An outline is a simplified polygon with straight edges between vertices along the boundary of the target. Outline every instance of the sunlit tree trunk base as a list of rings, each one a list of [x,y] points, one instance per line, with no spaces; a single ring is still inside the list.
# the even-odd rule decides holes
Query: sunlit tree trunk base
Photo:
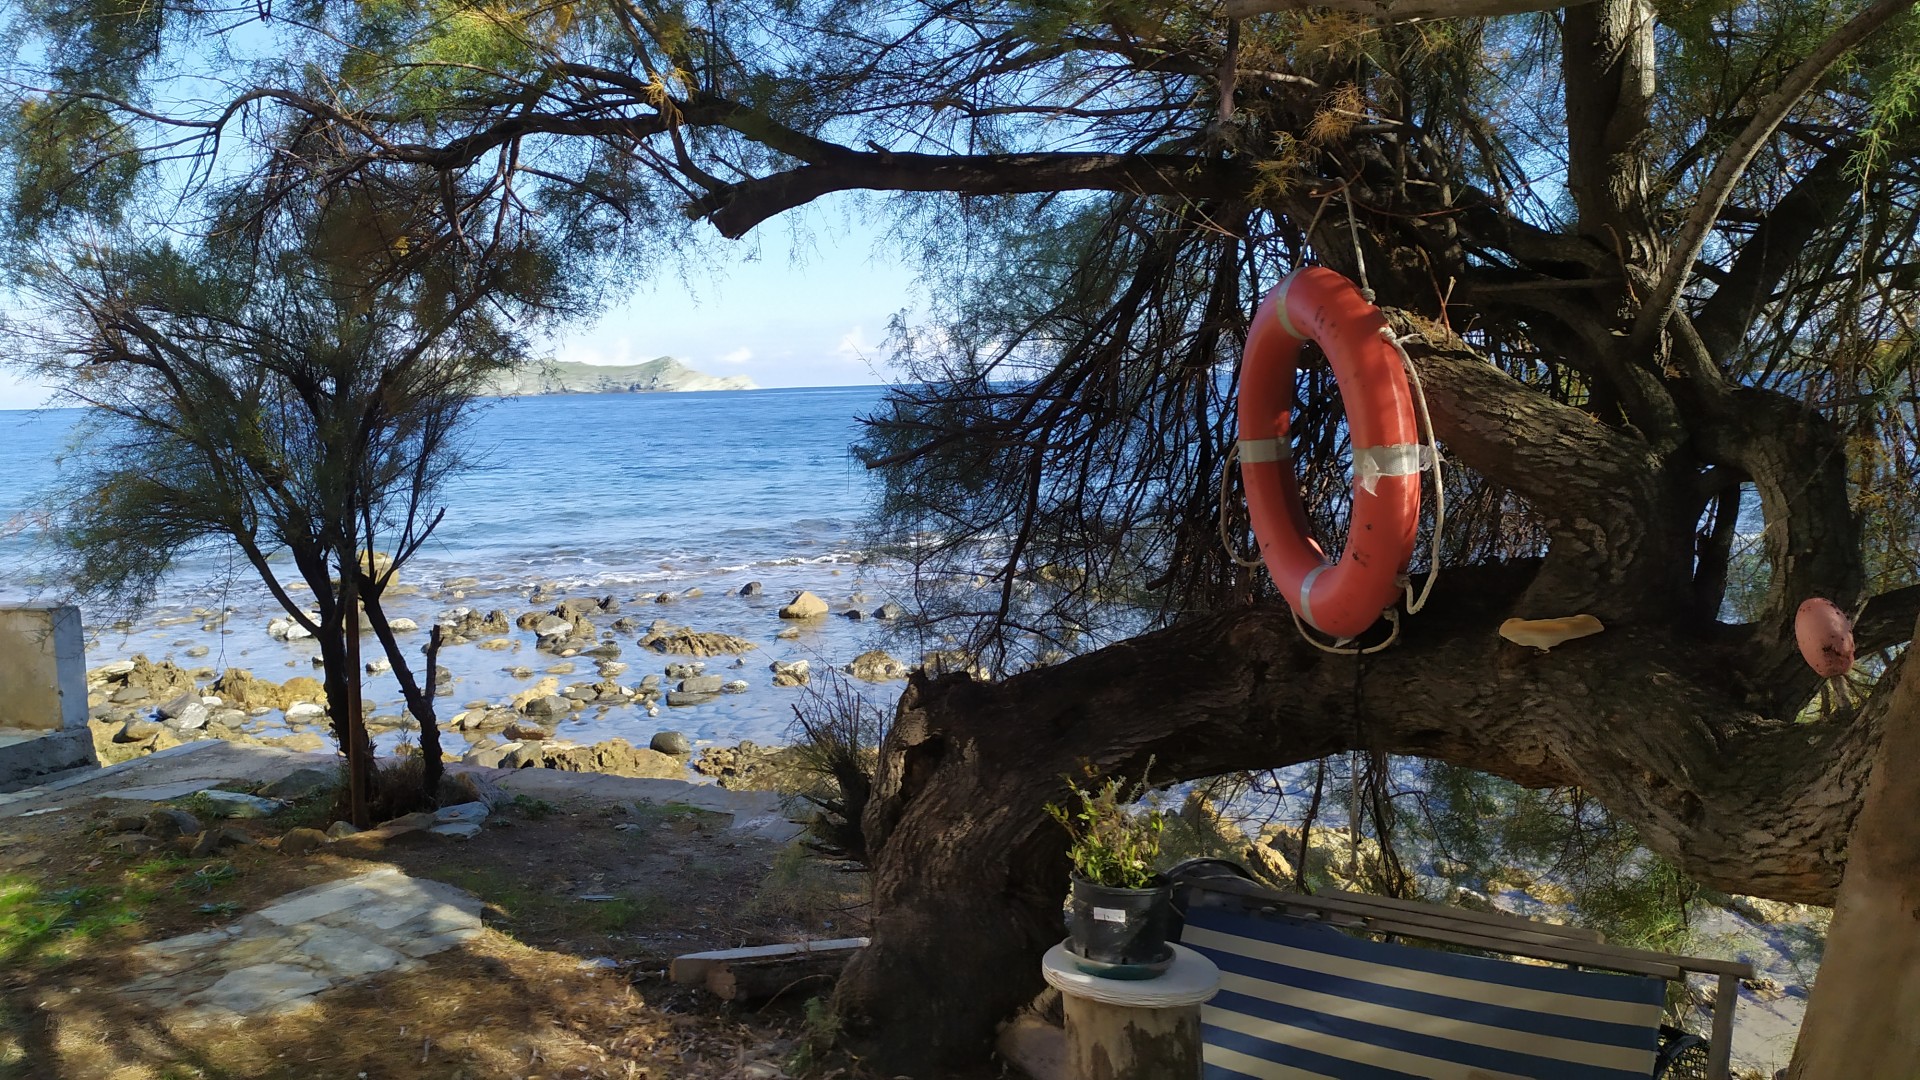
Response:
[[[1881,746],[1854,829],[1826,947],[1789,1075],[1796,1080],[1822,1080],[1845,1077],[1906,1077],[1920,1074],[1920,679],[1904,677],[1892,693]]]

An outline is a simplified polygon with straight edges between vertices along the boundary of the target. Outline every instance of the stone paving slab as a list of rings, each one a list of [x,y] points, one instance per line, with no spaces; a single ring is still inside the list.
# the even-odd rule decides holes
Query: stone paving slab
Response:
[[[25,813],[64,793],[68,799],[97,797],[160,801],[179,798],[230,780],[274,781],[303,768],[339,765],[336,754],[307,754],[271,747],[202,740],[105,768],[85,770],[34,788],[0,795],[0,819]],[[553,800],[581,797],[617,802],[676,803],[731,816],[732,832],[783,843],[802,833],[804,827],[789,821],[780,796],[773,792],[729,790],[714,784],[675,779],[639,778],[538,768],[512,770],[450,765],[449,773],[466,773],[508,795],[520,794]]]
[[[202,790],[220,782],[240,779],[271,780],[301,768],[338,762],[337,755],[296,753],[272,747],[242,745],[211,739],[191,742],[111,766],[74,772],[39,786],[0,794],[0,818],[18,815],[66,792],[70,798],[110,797],[114,793],[142,787],[162,787],[197,781],[193,790]]]
[[[499,769],[476,767],[454,767],[449,770],[474,774],[508,795],[519,794],[550,799],[586,797],[613,802],[627,801],[660,804],[677,803],[733,817],[729,830],[783,843],[801,834],[805,826],[788,821],[782,798],[775,792],[730,790],[719,786],[672,779],[630,777],[539,768]]]
[[[144,775],[156,769],[169,770],[177,766],[177,759],[186,755],[204,752],[207,748],[223,745],[210,740],[187,743],[148,755],[107,767],[76,769],[34,786],[0,793],[0,817],[13,816],[34,803],[51,797],[57,793],[78,787],[98,784],[116,778],[124,779],[131,773]]]
[[[166,801],[181,798],[205,790],[222,781],[218,779],[196,779],[165,784],[149,785],[97,792],[98,797],[144,801]]]
[[[312,1005],[315,996],[342,984],[382,972],[417,970],[423,959],[481,934],[481,900],[462,890],[433,880],[413,878],[394,868],[384,868],[291,893],[227,926],[142,945],[135,952],[145,972],[119,991],[146,1004],[181,1013],[188,1022],[222,1022],[291,1012]]]

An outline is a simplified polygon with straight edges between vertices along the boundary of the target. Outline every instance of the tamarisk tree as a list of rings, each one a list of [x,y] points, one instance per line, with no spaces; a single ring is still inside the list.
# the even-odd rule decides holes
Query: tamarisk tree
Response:
[[[914,552],[933,629],[966,638],[1004,678],[915,677],[902,697],[859,821],[875,884],[873,942],[846,970],[835,1001],[877,1064],[918,1075],[983,1055],[995,1023],[1039,988],[1037,957],[1058,937],[1065,840],[1042,813],[1064,773],[1187,779],[1358,752],[1429,757],[1535,787],[1579,786],[1695,881],[1726,891],[1826,904],[1854,861],[1854,824],[1883,733],[1913,716],[1892,708],[1920,601],[1914,484],[1920,36],[1908,0],[1786,0],[1778,3],[1510,0],[1015,0],[798,0],[705,4],[650,0],[531,5],[403,2],[303,9],[306,21],[265,22],[285,46],[237,74],[234,94],[211,109],[155,108],[139,89],[213,17],[187,5],[36,19],[51,64],[10,141],[22,214],[96,205],[166,152],[210,155],[244,123],[357,133],[338,174],[416,166],[474,193],[438,230],[481,203],[604,264],[614,236],[671,235],[674,221],[706,222],[729,238],[835,192],[887,192],[941,307],[894,338],[907,377],[875,418],[861,452],[886,480],[881,526]],[[1390,649],[1360,658],[1307,644],[1261,574],[1228,551],[1250,542],[1227,466],[1239,348],[1262,289],[1308,261],[1330,265],[1372,288],[1423,379],[1448,469],[1449,525],[1417,557],[1416,578],[1445,569],[1431,602]],[[1326,368],[1306,366],[1292,447],[1321,536],[1337,546],[1351,454]],[[1793,612],[1815,595],[1856,613],[1862,664],[1832,709],[1808,709],[1819,683],[1795,655]],[[1504,618],[1594,614],[1606,632],[1538,655],[1496,636]],[[1875,829],[1875,844],[1912,844],[1911,834]]]
[[[289,172],[277,191],[243,186],[219,202],[220,221],[202,239],[184,244],[116,230],[97,240],[64,239],[25,283],[33,304],[9,328],[8,357],[88,409],[65,475],[54,530],[76,590],[105,601],[140,603],[185,550],[232,545],[298,626],[314,637],[325,665],[325,692],[335,736],[352,766],[353,813],[363,816],[377,778],[359,708],[355,639],[370,634],[398,682],[421,741],[423,790],[388,794],[382,806],[432,805],[443,768],[434,704],[438,630],[423,656],[407,648],[383,608],[389,586],[442,518],[436,499],[445,479],[467,461],[457,436],[484,382],[525,355],[512,312],[558,299],[551,264],[535,249],[499,244],[473,268],[459,265],[445,245],[421,244],[434,225],[420,216],[420,178],[363,173],[334,186]]]

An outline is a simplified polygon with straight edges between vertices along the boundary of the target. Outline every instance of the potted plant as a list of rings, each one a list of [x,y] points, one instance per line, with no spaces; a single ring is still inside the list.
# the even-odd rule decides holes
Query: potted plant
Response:
[[[1164,816],[1158,808],[1134,809],[1129,787],[1116,778],[1088,788],[1068,780],[1069,805],[1048,804],[1047,813],[1069,831],[1072,866],[1068,948],[1079,967],[1088,974],[1125,979],[1151,978],[1165,970],[1174,955],[1167,941],[1171,906],[1171,884],[1154,869],[1164,828]]]

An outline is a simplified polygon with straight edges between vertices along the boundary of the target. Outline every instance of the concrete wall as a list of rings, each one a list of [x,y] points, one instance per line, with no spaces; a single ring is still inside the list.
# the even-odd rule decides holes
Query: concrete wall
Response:
[[[0,605],[0,728],[22,731],[75,729],[86,730],[88,714],[84,642],[80,612],[72,606]]]

